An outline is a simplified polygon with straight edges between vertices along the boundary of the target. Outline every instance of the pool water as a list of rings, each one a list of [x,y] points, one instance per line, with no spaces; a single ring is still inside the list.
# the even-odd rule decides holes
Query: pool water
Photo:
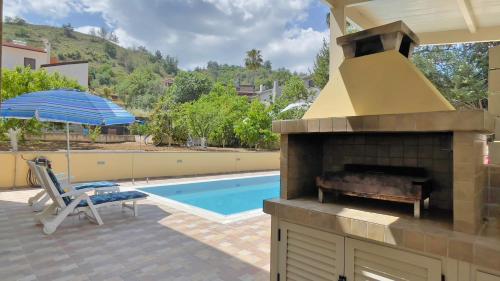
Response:
[[[280,178],[278,174],[271,176],[264,176],[245,178],[231,179],[181,184],[140,188],[142,190],[148,193],[173,200],[220,214],[221,215],[231,215],[243,212],[262,208],[263,200],[275,198],[279,197],[280,189]]]

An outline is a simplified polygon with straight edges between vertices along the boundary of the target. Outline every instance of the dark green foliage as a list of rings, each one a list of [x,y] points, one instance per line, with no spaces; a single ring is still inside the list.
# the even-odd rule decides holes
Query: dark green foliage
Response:
[[[252,49],[246,53],[245,64],[246,67],[251,70],[255,70],[261,67],[263,62],[263,60],[262,55],[260,50]]]
[[[74,29],[71,24],[72,23],[62,24],[63,32],[66,37],[75,38],[74,31]]]
[[[426,46],[418,48],[415,52],[413,58],[414,62],[426,76],[455,107],[460,108],[484,108],[486,104],[487,94],[488,62],[488,49],[498,43],[477,43],[475,44],[465,44],[434,46]]]
[[[323,44],[321,49],[316,56],[314,64],[313,72],[312,76],[314,83],[318,88],[323,89],[326,84],[328,83],[329,79],[329,59],[330,61],[329,52],[329,43],[325,40],[323,40]]]
[[[220,82],[229,85],[254,85],[258,91],[260,85],[264,85],[268,89],[273,87],[273,81],[278,81],[279,85],[283,85],[292,75],[289,70],[282,68],[275,70],[271,70],[265,67],[262,67],[256,70],[250,70],[244,67],[225,64],[220,64],[214,61],[208,61],[206,69],[199,69],[196,71],[208,74],[211,80],[215,82]]]
[[[274,119],[280,120],[291,119],[301,119],[308,107],[302,107],[288,110],[283,112],[284,109],[289,105],[298,102],[304,102],[308,103],[312,102],[312,94],[306,87],[303,80],[297,76],[293,76],[286,82],[284,86],[282,91],[282,95],[277,99],[272,108]]]
[[[116,91],[121,99],[122,99],[129,108],[152,109],[158,99],[165,94],[166,88],[162,82],[162,78],[157,74],[153,72],[150,68],[142,67],[136,69],[129,75],[122,78],[116,87]]]
[[[172,87],[172,94],[176,102],[182,103],[192,101],[197,99],[201,96],[209,93],[212,87],[212,83],[207,75],[203,73],[197,72],[180,72],[176,77],[174,83]]]
[[[4,20],[6,24],[24,25],[28,24],[27,23],[24,19],[18,16],[15,17],[5,16],[5,18]]]
[[[28,38],[29,36],[29,34],[26,28],[22,28],[18,30],[15,34],[17,37]]]
[[[242,144],[252,148],[267,147],[272,147],[279,137],[271,131],[272,120],[271,113],[271,109],[257,100],[253,100],[245,117],[235,125],[235,135],[241,140]]]
[[[116,47],[113,43],[107,42],[106,41],[104,48],[105,52],[110,58],[115,59],[116,57],[117,51]]]

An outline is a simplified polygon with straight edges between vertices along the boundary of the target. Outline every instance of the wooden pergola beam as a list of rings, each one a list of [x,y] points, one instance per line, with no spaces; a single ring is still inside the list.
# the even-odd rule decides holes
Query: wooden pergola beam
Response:
[[[471,33],[475,33],[478,29],[477,24],[472,8],[470,1],[471,0],[457,0],[457,3],[460,11],[468,28],[468,29]]]

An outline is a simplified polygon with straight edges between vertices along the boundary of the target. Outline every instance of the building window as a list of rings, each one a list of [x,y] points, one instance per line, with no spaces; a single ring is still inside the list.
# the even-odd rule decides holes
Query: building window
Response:
[[[36,66],[36,60],[33,58],[24,58],[24,65],[25,67],[30,66],[31,69],[35,70]]]

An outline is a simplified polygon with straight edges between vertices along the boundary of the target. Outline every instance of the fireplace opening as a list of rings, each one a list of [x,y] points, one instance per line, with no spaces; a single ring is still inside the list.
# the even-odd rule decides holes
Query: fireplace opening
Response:
[[[358,194],[365,195],[382,186],[389,186],[394,193],[384,194],[376,200],[379,207],[405,205],[404,210],[416,206],[409,204],[412,198],[419,198],[424,201],[428,198],[429,213],[436,213],[453,210],[453,132],[404,132],[400,133],[370,132],[339,133],[321,134],[295,134],[288,137],[288,145],[287,174],[282,179],[286,178],[287,184],[286,194],[282,194],[283,198],[291,199],[305,197],[318,197],[319,193],[317,177],[350,174],[351,180],[356,183],[350,186],[358,186]],[[378,196],[366,196],[356,199],[351,196],[355,193],[345,189],[341,196],[346,200],[369,202]],[[334,194],[326,192],[327,202],[335,202]],[[339,180],[347,188],[349,187],[343,176]],[[381,200],[385,197],[395,199],[391,201]],[[408,195],[409,199],[405,201],[403,195]],[[392,181],[392,185],[383,181]],[[375,183],[371,186],[365,184]]]

